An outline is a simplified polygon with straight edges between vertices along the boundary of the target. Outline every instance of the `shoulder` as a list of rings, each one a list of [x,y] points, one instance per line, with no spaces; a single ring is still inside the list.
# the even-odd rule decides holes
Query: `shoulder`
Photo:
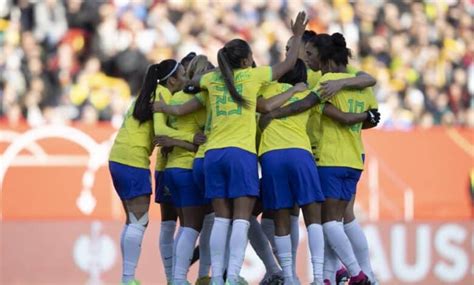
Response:
[[[347,73],[354,75],[356,75],[360,70],[355,67],[351,65],[348,65],[347,68]]]
[[[249,71],[252,75],[264,80],[270,81],[272,76],[272,70],[271,66],[258,66],[260,67],[250,68]]]
[[[221,80],[221,75],[219,70],[216,70],[205,74],[201,77],[200,82],[201,85],[209,83],[214,81]]]

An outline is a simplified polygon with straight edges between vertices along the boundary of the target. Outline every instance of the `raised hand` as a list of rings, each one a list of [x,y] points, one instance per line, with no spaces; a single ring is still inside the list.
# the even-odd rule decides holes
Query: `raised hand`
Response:
[[[304,11],[300,11],[297,16],[294,22],[292,19],[290,25],[294,36],[301,37],[303,34],[306,28],[307,22],[308,24],[308,19],[306,18],[306,14]]]

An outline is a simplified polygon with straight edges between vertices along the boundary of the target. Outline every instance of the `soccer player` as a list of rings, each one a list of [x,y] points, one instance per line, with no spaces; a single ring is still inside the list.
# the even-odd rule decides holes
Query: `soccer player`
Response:
[[[284,61],[271,67],[264,67],[252,68],[253,58],[251,50],[247,42],[240,40],[233,40],[225,44],[218,54],[219,70],[204,75],[199,82],[200,88],[208,90],[208,95],[200,99],[204,102],[209,98],[209,106],[213,114],[212,118],[211,131],[206,148],[204,163],[205,172],[206,196],[212,199],[213,206],[216,216],[211,235],[211,246],[212,280],[213,284],[223,284],[224,256],[227,240],[227,234],[232,220],[232,231],[229,243],[233,245],[230,248],[227,280],[228,284],[245,284],[239,276],[245,253],[249,223],[256,197],[259,193],[255,139],[256,127],[255,121],[256,111],[256,93],[263,84],[277,79],[292,68],[296,60],[302,34],[307,23],[305,12],[300,12],[292,28],[296,42]],[[169,114],[183,115],[203,107],[198,98],[178,107],[166,105],[162,100],[157,108]]]
[[[164,78],[175,76],[176,69],[171,73],[172,67],[168,61],[149,66],[139,94],[128,110],[123,123],[114,142],[109,158],[109,168],[115,188],[122,202],[126,215],[126,222],[121,237],[122,261],[122,283],[128,285],[140,283],[135,279],[135,270],[140,254],[143,236],[148,223],[148,214],[151,191],[150,158],[153,148],[153,137],[154,133],[153,114],[150,108],[150,103],[154,100],[157,81]]]
[[[174,205],[178,210],[180,221],[180,232],[176,242],[175,257],[175,264],[173,274],[173,284],[188,284],[187,280],[187,275],[196,242],[202,227],[206,208],[210,203],[197,188],[194,182],[192,167],[196,149],[184,149],[176,146],[168,155],[164,176],[165,185],[171,193]],[[205,124],[206,116],[205,110],[200,110],[191,114],[184,116],[169,116],[168,120],[170,127],[179,131],[185,132],[192,135],[201,131],[201,126]],[[194,95],[180,91],[173,94],[169,102],[170,105],[179,105],[191,99]],[[161,94],[167,90],[158,90]],[[207,69],[207,60],[204,66]]]
[[[172,193],[168,187],[165,187],[164,172],[167,163],[166,158],[158,151],[155,175],[156,183],[156,192],[155,201],[160,203],[161,218],[162,220],[160,230],[159,246],[163,264],[165,268],[165,272],[168,282],[172,281],[174,252],[176,242],[180,232],[174,237],[177,213],[172,197]],[[162,151],[177,144],[181,141],[179,145],[181,148],[194,149],[194,144],[201,144],[205,141],[205,137],[198,132],[191,133],[174,129],[168,126],[168,119],[166,115],[161,113],[153,113],[153,119],[154,133],[157,138],[157,143],[163,147]],[[155,78],[145,79],[151,82],[155,86],[153,91],[161,94],[162,98],[168,102],[171,100],[172,94],[179,92],[183,87],[186,81],[184,69],[180,63],[171,59],[163,60],[159,65],[160,74]],[[168,142],[172,139],[174,139],[173,143]],[[149,104],[148,107],[151,111]],[[157,97],[153,95],[153,98]]]
[[[379,115],[377,111],[373,109],[360,113],[352,114],[344,113],[331,104],[325,104],[323,108],[319,107],[326,117],[332,118],[332,120],[338,121],[339,126],[343,127],[344,124],[351,125],[365,120],[370,121],[372,125],[376,124],[379,117]],[[304,111],[318,103],[320,99],[316,96],[308,96],[303,100],[297,102],[271,112],[261,117],[260,122],[261,127],[264,128],[272,118],[279,118]],[[325,79],[339,80],[341,79],[346,80],[351,80],[355,79],[348,74],[341,76],[335,76],[327,75]],[[317,60],[323,60],[324,58],[318,52]],[[308,63],[311,63],[312,54],[308,54]],[[318,37],[326,38],[330,35],[318,35]],[[340,149],[336,150],[332,150],[336,153],[341,153]],[[358,110],[351,110],[353,111],[362,112],[358,106]],[[326,266],[328,262],[325,262],[324,268],[326,272]],[[348,72],[345,65],[343,71]],[[324,192],[326,186],[322,184]],[[351,274],[358,274],[359,272],[354,273],[354,269]],[[320,159],[319,155],[317,154],[316,158]],[[332,48],[326,47],[328,51]],[[333,273],[331,279],[335,277]],[[317,44],[314,46],[320,48]],[[344,73],[336,73],[340,75]],[[320,177],[322,181],[324,177]],[[331,250],[327,250],[324,252],[328,252]],[[351,111],[350,110],[343,110],[345,111]]]
[[[363,170],[364,156],[363,144],[361,138],[362,123],[356,124],[349,127],[344,127],[327,116],[321,116],[321,123],[322,129],[320,141],[320,146],[317,151],[320,166],[319,171],[321,182],[326,198],[323,208],[323,225],[328,243],[346,267],[351,275],[350,284],[370,284],[369,279],[362,270],[341,222],[348,204],[355,197],[357,183]],[[339,32],[330,36],[326,35],[319,37],[320,44],[318,46],[319,58],[323,75],[320,82],[324,82],[333,79],[350,78],[351,75],[346,74],[350,51],[346,46],[345,38]],[[333,106],[342,111],[361,112],[377,108],[377,103],[370,89],[365,89],[361,91],[341,91],[321,107],[324,115],[326,106]]]
[[[313,267],[314,284],[323,284],[323,278],[324,238],[321,223],[321,203],[324,199],[319,182],[316,165],[313,159],[309,139],[306,133],[306,125],[309,115],[309,110],[295,116],[273,121],[262,133],[260,143],[259,152],[262,168],[262,188],[263,204],[265,209],[275,210],[275,242],[277,250],[277,254],[284,272],[285,284],[295,284],[296,278],[293,272],[293,261],[292,246],[290,234],[290,212],[295,204],[302,207],[307,229]],[[307,82],[306,66],[302,60],[298,59],[294,68],[281,77],[277,83],[273,83],[262,90],[261,94],[264,99],[269,99],[280,93],[292,88],[298,87],[298,83]],[[306,84],[290,98],[289,102],[294,102],[302,99],[311,92],[306,89]]]

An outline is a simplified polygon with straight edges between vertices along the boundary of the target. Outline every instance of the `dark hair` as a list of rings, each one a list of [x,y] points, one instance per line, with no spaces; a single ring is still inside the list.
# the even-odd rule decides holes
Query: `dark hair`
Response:
[[[186,68],[187,66],[196,55],[196,53],[195,52],[191,52],[186,55],[186,56],[181,59],[180,64],[184,66]]]
[[[305,30],[302,36],[302,41],[304,44],[310,41],[313,37],[317,36],[317,33],[311,30]]]
[[[339,33],[335,33],[331,35],[325,34],[319,34],[313,38],[310,39],[310,43],[318,49],[318,55],[320,62],[326,62],[332,60],[337,64],[346,66],[351,55],[351,51],[347,48],[345,39],[343,35]]]
[[[287,83],[293,85],[302,82],[306,83],[307,79],[307,69],[305,64],[304,61],[298,58],[293,68],[284,74],[284,75],[279,78],[278,82],[283,83]]]
[[[247,57],[251,51],[250,47],[246,41],[239,39],[233,39],[225,44],[223,48],[218,51],[218,65],[223,79],[232,99],[239,105],[242,105],[246,106],[247,102],[237,90],[234,84],[233,69],[241,68],[241,61]]]
[[[148,67],[147,71],[137,98],[135,104],[133,112],[133,117],[139,121],[140,121],[140,124],[153,119],[153,113],[150,107],[150,103],[154,102],[156,95],[156,88],[158,84],[165,86],[168,78],[175,76],[178,69],[177,66],[178,62],[172,59],[167,59],[157,64],[153,64]]]

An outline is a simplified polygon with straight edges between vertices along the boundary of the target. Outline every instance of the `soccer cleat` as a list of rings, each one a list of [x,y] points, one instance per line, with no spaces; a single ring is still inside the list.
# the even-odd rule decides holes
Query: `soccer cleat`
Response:
[[[284,281],[283,272],[281,271],[278,272],[273,274],[266,274],[259,284],[260,285],[279,285],[286,284]],[[293,284],[292,282],[291,284]]]
[[[243,277],[239,276],[238,275],[237,279],[230,279],[232,278],[227,279],[226,283],[224,284],[227,285],[249,285],[248,283]]]
[[[349,272],[347,271],[345,267],[341,267],[336,273],[336,284],[339,285],[343,285],[349,280],[350,276]]]
[[[369,285],[371,284],[367,276],[361,271],[357,276],[352,276],[349,281],[349,285]]]
[[[205,277],[201,277],[196,280],[195,285],[210,285],[211,283],[211,278],[207,276],[203,276]]]
[[[122,282],[121,285],[140,285],[140,282],[139,281],[135,279],[136,280],[132,280],[127,282]]]
[[[211,279],[211,283],[209,284],[214,285],[224,285],[225,283],[223,278],[221,277],[212,277]]]

